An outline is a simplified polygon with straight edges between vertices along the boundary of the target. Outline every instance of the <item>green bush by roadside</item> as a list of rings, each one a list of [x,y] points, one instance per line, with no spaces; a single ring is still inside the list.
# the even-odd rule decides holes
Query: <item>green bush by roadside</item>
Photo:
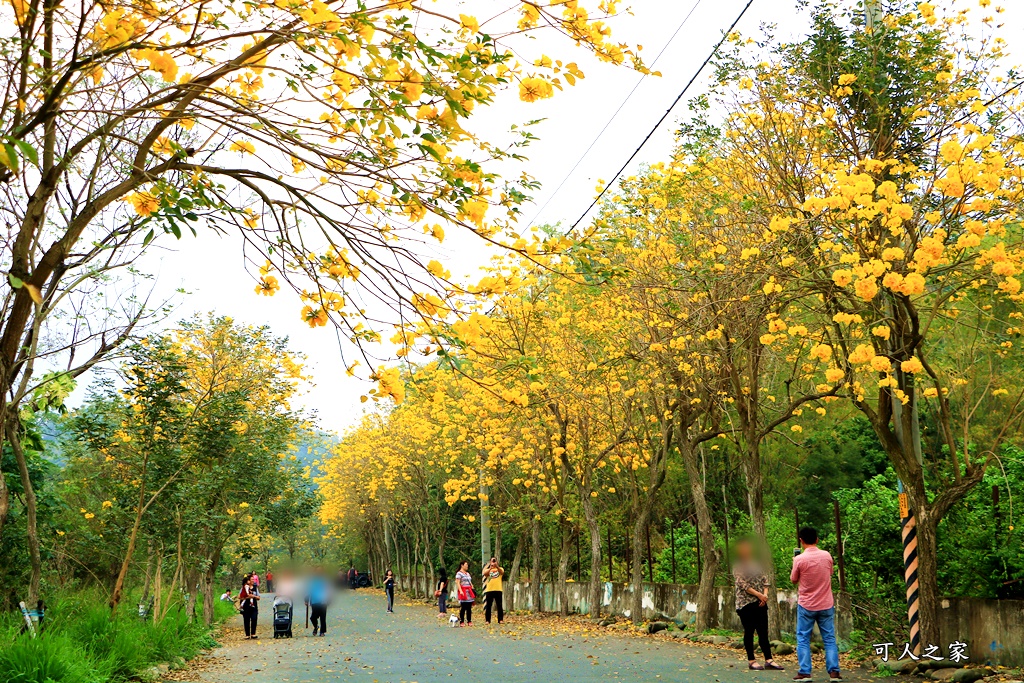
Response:
[[[104,595],[95,591],[82,591],[57,596],[48,603],[45,632],[34,639],[20,633],[22,623],[20,613],[8,613],[0,616],[0,683],[116,683],[142,677],[149,668],[160,663],[192,658],[202,650],[217,645],[210,630],[202,624],[201,616],[190,625],[184,610],[173,606],[161,623],[154,624],[152,619],[142,619],[125,605],[116,617],[111,619]],[[215,605],[215,622],[220,622],[235,612],[232,605],[217,601]]]

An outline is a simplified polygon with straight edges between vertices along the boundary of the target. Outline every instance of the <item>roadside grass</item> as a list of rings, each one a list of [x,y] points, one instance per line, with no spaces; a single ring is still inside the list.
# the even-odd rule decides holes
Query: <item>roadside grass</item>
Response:
[[[189,623],[184,610],[173,607],[159,624],[139,617],[127,600],[116,617],[112,619],[103,594],[93,589],[56,595],[49,600],[44,632],[35,639],[21,633],[22,619],[20,613],[12,612],[0,616],[0,683],[119,683],[144,677],[147,670],[162,662],[174,663],[193,658],[201,651],[217,645],[210,629],[202,625],[201,611],[195,623]],[[215,624],[235,613],[231,605],[217,601],[215,605]]]

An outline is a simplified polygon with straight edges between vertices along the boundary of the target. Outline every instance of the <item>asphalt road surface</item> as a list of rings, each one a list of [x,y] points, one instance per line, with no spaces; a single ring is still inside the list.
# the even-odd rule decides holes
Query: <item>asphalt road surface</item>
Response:
[[[303,605],[295,606],[294,639],[273,639],[268,598],[260,615],[258,640],[241,640],[240,622],[229,630],[222,646],[206,664],[198,666],[189,679],[209,683],[331,683],[337,681],[365,681],[369,683],[416,683],[493,681],[497,683],[553,683],[557,681],[692,681],[700,683],[773,683],[791,680],[797,666],[792,656],[780,659],[786,672],[748,672],[743,651],[699,647],[661,635],[642,637],[590,625],[585,619],[564,620],[506,615],[506,624],[485,626],[480,606],[474,610],[474,627],[453,629],[436,617],[436,608],[398,598],[394,614],[387,614],[381,593],[362,590],[340,594],[328,611],[328,636],[315,638],[304,627]],[[823,683],[829,680],[816,661],[814,681]],[[845,680],[867,679],[863,674]]]

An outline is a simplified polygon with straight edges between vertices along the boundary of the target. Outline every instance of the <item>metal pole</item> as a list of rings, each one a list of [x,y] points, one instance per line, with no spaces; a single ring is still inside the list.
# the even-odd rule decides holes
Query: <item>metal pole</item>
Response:
[[[844,549],[842,535],[839,504],[837,500],[833,500],[834,517],[836,534],[836,545],[835,549],[838,563],[840,591],[846,593],[846,579],[844,557]]]
[[[670,532],[671,556],[672,568],[672,582],[677,584],[676,565],[676,552],[674,540],[674,525],[670,522],[669,530]]]
[[[865,14],[865,21],[868,31],[873,31],[880,22],[882,18],[881,9],[877,0],[864,0]]]
[[[998,485],[992,485],[992,496],[993,514],[996,530],[995,538],[998,538],[999,533],[1001,530],[1000,507],[1000,497]]]
[[[723,502],[723,513],[725,521],[725,534],[724,538],[725,544],[725,556],[727,572],[727,575],[731,577],[730,545],[729,540],[729,528],[728,507],[726,495],[726,487],[724,483],[722,484]]]
[[[576,534],[577,566],[577,581],[581,581],[581,562],[580,539],[580,534],[578,533]]]
[[[554,581],[554,576],[553,546],[550,534],[547,539],[549,553],[549,580]]]
[[[608,559],[609,573],[609,582],[614,582],[613,571],[613,557],[612,550],[611,529],[610,525],[607,530]]]
[[[647,563],[648,573],[648,580],[653,583],[653,565],[651,552],[650,535],[650,526],[648,525],[645,530],[646,536]]]
[[[485,564],[489,561],[491,554],[490,521],[489,518],[489,501],[488,490],[483,477],[483,473],[481,470],[479,488],[480,508],[481,550],[481,565]]]
[[[694,527],[696,530],[696,547],[697,563],[698,583],[700,577],[702,573],[702,557],[701,550],[699,529],[696,523]]]

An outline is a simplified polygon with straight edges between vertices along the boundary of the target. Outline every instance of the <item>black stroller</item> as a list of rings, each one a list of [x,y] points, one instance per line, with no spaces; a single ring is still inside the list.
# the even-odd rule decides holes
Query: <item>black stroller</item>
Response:
[[[273,636],[275,639],[284,637],[291,638],[292,634],[293,606],[291,599],[279,596],[275,600],[273,606]]]

